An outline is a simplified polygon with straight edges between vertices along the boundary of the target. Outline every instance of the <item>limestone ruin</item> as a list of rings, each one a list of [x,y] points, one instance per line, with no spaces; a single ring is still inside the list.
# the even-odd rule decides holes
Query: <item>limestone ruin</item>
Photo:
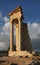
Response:
[[[32,46],[30,40],[28,29],[28,28],[27,24],[23,22],[23,15],[22,8],[20,6],[18,7],[13,11],[8,14],[10,17],[10,45],[9,56],[14,56],[12,55],[19,56],[25,56],[29,54],[29,52],[32,52]],[[16,30],[15,28],[16,32],[14,32],[14,31],[14,24],[15,26]],[[14,37],[14,33],[16,33],[16,36],[14,40]],[[15,43],[14,41],[15,39]]]
[[[30,40],[29,33],[28,32],[28,28],[27,24],[23,22],[23,16],[22,9],[23,8],[19,7],[17,8],[13,11],[10,13],[9,12],[10,20],[10,49],[7,51],[1,51],[0,54],[0,65],[40,65],[40,56],[35,56],[35,52],[32,51],[32,46]],[[15,34],[16,32],[16,36]],[[14,30],[14,28],[15,28],[15,29]],[[14,35],[15,35],[15,36],[14,37]],[[30,53],[31,52],[33,53]],[[34,55],[33,56],[33,54],[34,54]],[[29,58],[29,56],[30,56],[30,57]]]

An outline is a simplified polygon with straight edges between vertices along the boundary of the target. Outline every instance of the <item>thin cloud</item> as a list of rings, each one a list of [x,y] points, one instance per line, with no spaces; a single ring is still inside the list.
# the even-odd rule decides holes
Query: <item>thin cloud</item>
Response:
[[[6,24],[9,20],[9,19],[6,15],[3,19],[5,23],[6,21]]]
[[[33,49],[36,50],[38,49],[40,52],[40,24],[36,23],[32,23],[32,25],[29,21],[28,23],[29,35],[30,35],[32,46],[33,44]]]
[[[39,39],[40,29],[40,24],[36,23],[32,23],[32,25],[29,21],[28,26],[30,37],[32,39]]]
[[[1,25],[0,31],[0,50],[7,50],[9,46],[9,39],[10,27],[10,22],[8,22],[9,20],[7,16],[3,17],[3,15],[4,14],[0,13],[0,22],[2,20],[3,21],[4,19],[5,24],[2,26]],[[0,26],[1,24],[2,24],[1,22]]]
[[[0,11],[0,20],[3,16],[1,12]]]

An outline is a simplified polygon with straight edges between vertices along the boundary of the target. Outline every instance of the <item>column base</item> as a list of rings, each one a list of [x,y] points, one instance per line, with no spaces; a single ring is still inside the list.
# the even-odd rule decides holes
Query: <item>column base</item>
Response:
[[[32,57],[33,56],[30,52],[24,51],[15,51],[17,52],[13,51],[9,51],[8,57],[9,56],[21,56],[26,57],[24,56]]]

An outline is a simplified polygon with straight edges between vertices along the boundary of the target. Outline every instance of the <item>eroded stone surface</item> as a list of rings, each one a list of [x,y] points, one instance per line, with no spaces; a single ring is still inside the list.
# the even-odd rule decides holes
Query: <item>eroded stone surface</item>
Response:
[[[40,56],[29,57],[25,57],[21,56],[20,57],[18,56],[14,56],[12,57],[0,57],[0,65],[13,65],[11,64],[16,65],[40,65]]]

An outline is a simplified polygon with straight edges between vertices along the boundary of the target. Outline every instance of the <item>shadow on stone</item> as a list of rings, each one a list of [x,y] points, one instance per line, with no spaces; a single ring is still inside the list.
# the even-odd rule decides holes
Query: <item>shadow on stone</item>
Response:
[[[38,62],[33,65],[40,65],[40,62]]]
[[[13,63],[10,64],[13,65],[17,65],[19,64]]]

